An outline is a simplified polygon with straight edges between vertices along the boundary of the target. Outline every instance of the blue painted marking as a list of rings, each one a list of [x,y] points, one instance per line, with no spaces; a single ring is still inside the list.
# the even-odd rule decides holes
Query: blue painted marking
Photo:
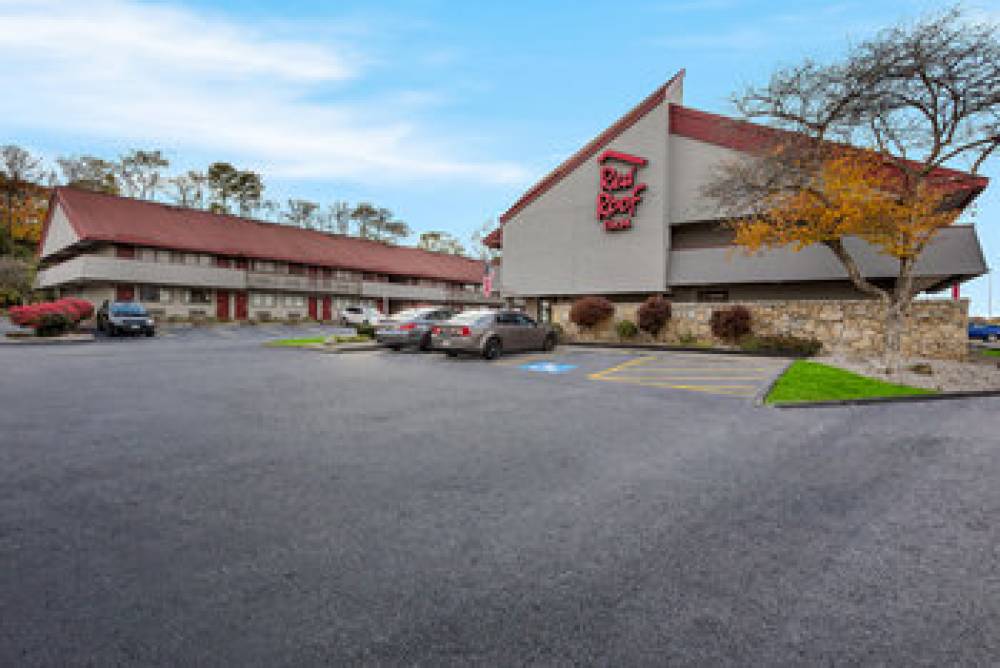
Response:
[[[565,364],[559,364],[551,362],[535,362],[522,365],[519,368],[530,371],[551,374],[561,374],[566,373],[578,367],[577,365]]]

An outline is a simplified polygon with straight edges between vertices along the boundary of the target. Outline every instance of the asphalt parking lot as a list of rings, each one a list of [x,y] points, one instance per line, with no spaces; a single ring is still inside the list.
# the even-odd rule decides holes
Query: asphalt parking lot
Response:
[[[749,397],[774,369],[743,357],[734,369],[729,359],[573,349],[503,358],[498,364],[421,354],[378,352],[330,355],[260,346],[270,336],[312,336],[305,328],[206,330],[72,346],[0,347],[0,665],[212,664],[239,665],[419,664],[812,665],[817,664],[990,665],[1000,653],[1000,580],[997,576],[1000,404],[994,399],[780,411],[757,406]]]

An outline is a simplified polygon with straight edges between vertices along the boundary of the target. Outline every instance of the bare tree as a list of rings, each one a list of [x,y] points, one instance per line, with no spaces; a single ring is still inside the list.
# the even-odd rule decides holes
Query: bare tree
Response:
[[[318,225],[317,213],[319,209],[319,203],[301,199],[289,199],[287,203],[287,208],[283,215],[283,219],[289,223],[296,226],[307,229],[316,229]]]
[[[181,206],[200,209],[204,207],[205,201],[206,176],[202,173],[191,169],[187,173],[170,178],[169,182],[173,189],[172,197],[175,203]]]
[[[357,236],[368,239],[377,238],[372,229],[372,222],[379,212],[374,205],[368,202],[360,202],[355,206],[350,215],[351,219],[355,221],[357,225]]]
[[[161,171],[169,166],[169,161],[162,154],[160,150],[144,150],[134,149],[120,158],[118,166],[120,181],[124,192],[129,196],[146,200],[155,198],[156,193],[162,188],[162,178]]]
[[[913,278],[915,262],[937,232],[956,217],[936,214],[962,208],[985,186],[975,175],[1000,144],[1000,42],[996,26],[968,21],[958,8],[913,24],[893,27],[852,48],[842,60],[824,66],[812,61],[776,72],[766,86],[751,87],[733,99],[737,107],[747,118],[760,119],[792,133],[761,131],[758,150],[749,157],[723,165],[703,193],[717,202],[750,247],[822,244],[831,250],[859,291],[880,300],[886,308],[885,342],[888,367],[898,364],[901,334],[916,294],[925,287]],[[813,220],[789,221],[780,206],[795,198],[828,204],[827,215],[834,209],[828,188],[832,169],[865,175],[873,193],[891,192],[894,200],[879,210],[879,217],[862,224],[834,215],[818,216]],[[850,236],[865,238],[898,260],[898,273],[892,285],[879,285],[867,279],[845,241]],[[958,162],[968,170],[963,173],[946,168]],[[844,167],[844,161],[853,155],[855,167]],[[896,206],[896,219],[887,214],[890,205]],[[815,235],[805,235],[802,230],[811,226]],[[858,169],[860,161],[870,166]]]
[[[351,208],[348,202],[338,200],[329,206],[328,214],[331,224],[331,231],[342,235],[346,235],[350,233]]]
[[[61,157],[56,161],[68,185],[83,189],[112,194],[118,194],[120,190],[120,185],[115,164],[93,156],[85,155],[77,157]]]
[[[474,251],[481,260],[488,261],[498,260],[502,255],[502,250],[486,246],[484,242],[491,233],[498,228],[498,222],[493,219],[488,219],[473,231],[470,237]]]

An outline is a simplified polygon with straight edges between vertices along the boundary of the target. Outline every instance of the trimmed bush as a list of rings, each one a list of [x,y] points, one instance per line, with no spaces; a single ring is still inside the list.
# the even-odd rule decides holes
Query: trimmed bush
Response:
[[[374,338],[375,334],[375,327],[370,324],[359,324],[354,326],[355,331],[357,336],[369,338]]]
[[[51,302],[47,302],[23,306],[12,307],[7,311],[12,324],[33,328],[37,336],[56,336],[62,334],[76,326],[79,322],[92,316],[94,311],[93,305],[89,301],[75,298],[66,298]]]
[[[789,335],[783,336],[750,336],[743,339],[740,343],[741,349],[750,352],[762,352],[806,357],[810,357],[819,353],[822,348],[822,343],[816,339],[796,337]]]
[[[751,333],[751,316],[749,310],[745,307],[737,305],[727,308],[717,310],[712,313],[710,322],[712,332],[716,337],[730,343],[737,343]]]
[[[638,334],[639,330],[635,323],[629,320],[622,320],[617,323],[616,328],[619,339],[630,339],[634,337]]]
[[[579,326],[587,328],[592,327],[613,316],[614,312],[614,305],[604,297],[591,296],[582,298],[574,302],[569,313],[570,320]]]
[[[638,308],[638,327],[655,337],[671,318],[672,314],[672,308],[671,303],[659,295],[652,295]]]

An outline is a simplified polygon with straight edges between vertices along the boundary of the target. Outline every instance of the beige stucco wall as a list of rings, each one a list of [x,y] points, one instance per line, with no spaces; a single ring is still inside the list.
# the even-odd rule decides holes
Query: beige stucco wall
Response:
[[[836,352],[854,355],[874,355],[883,352],[883,324],[881,303],[874,300],[783,300],[742,303],[751,311],[752,334],[760,336],[788,335],[819,340],[824,345],[824,352]],[[903,354],[945,359],[964,359],[967,354],[968,300],[919,300],[914,303],[912,315],[905,330],[902,341]],[[654,341],[647,335],[639,336],[637,342],[655,342],[677,345],[720,345],[711,333],[710,318],[714,310],[731,307],[735,304],[676,303],[672,303],[672,317],[667,326]],[[615,315],[597,327],[582,331],[569,320],[570,300],[553,305],[553,320],[562,326],[569,340],[618,342],[614,324],[621,320],[638,321],[637,312],[640,303],[615,303]]]
[[[701,189],[712,176],[719,163],[740,159],[740,152],[678,135],[670,135],[669,140],[670,162],[669,205],[669,218],[671,225],[692,221],[702,221],[721,218],[722,216],[717,205],[701,196]]]
[[[72,228],[66,215],[61,205],[56,205],[53,211],[46,236],[40,254],[42,258],[47,257],[77,242],[80,238]]]

